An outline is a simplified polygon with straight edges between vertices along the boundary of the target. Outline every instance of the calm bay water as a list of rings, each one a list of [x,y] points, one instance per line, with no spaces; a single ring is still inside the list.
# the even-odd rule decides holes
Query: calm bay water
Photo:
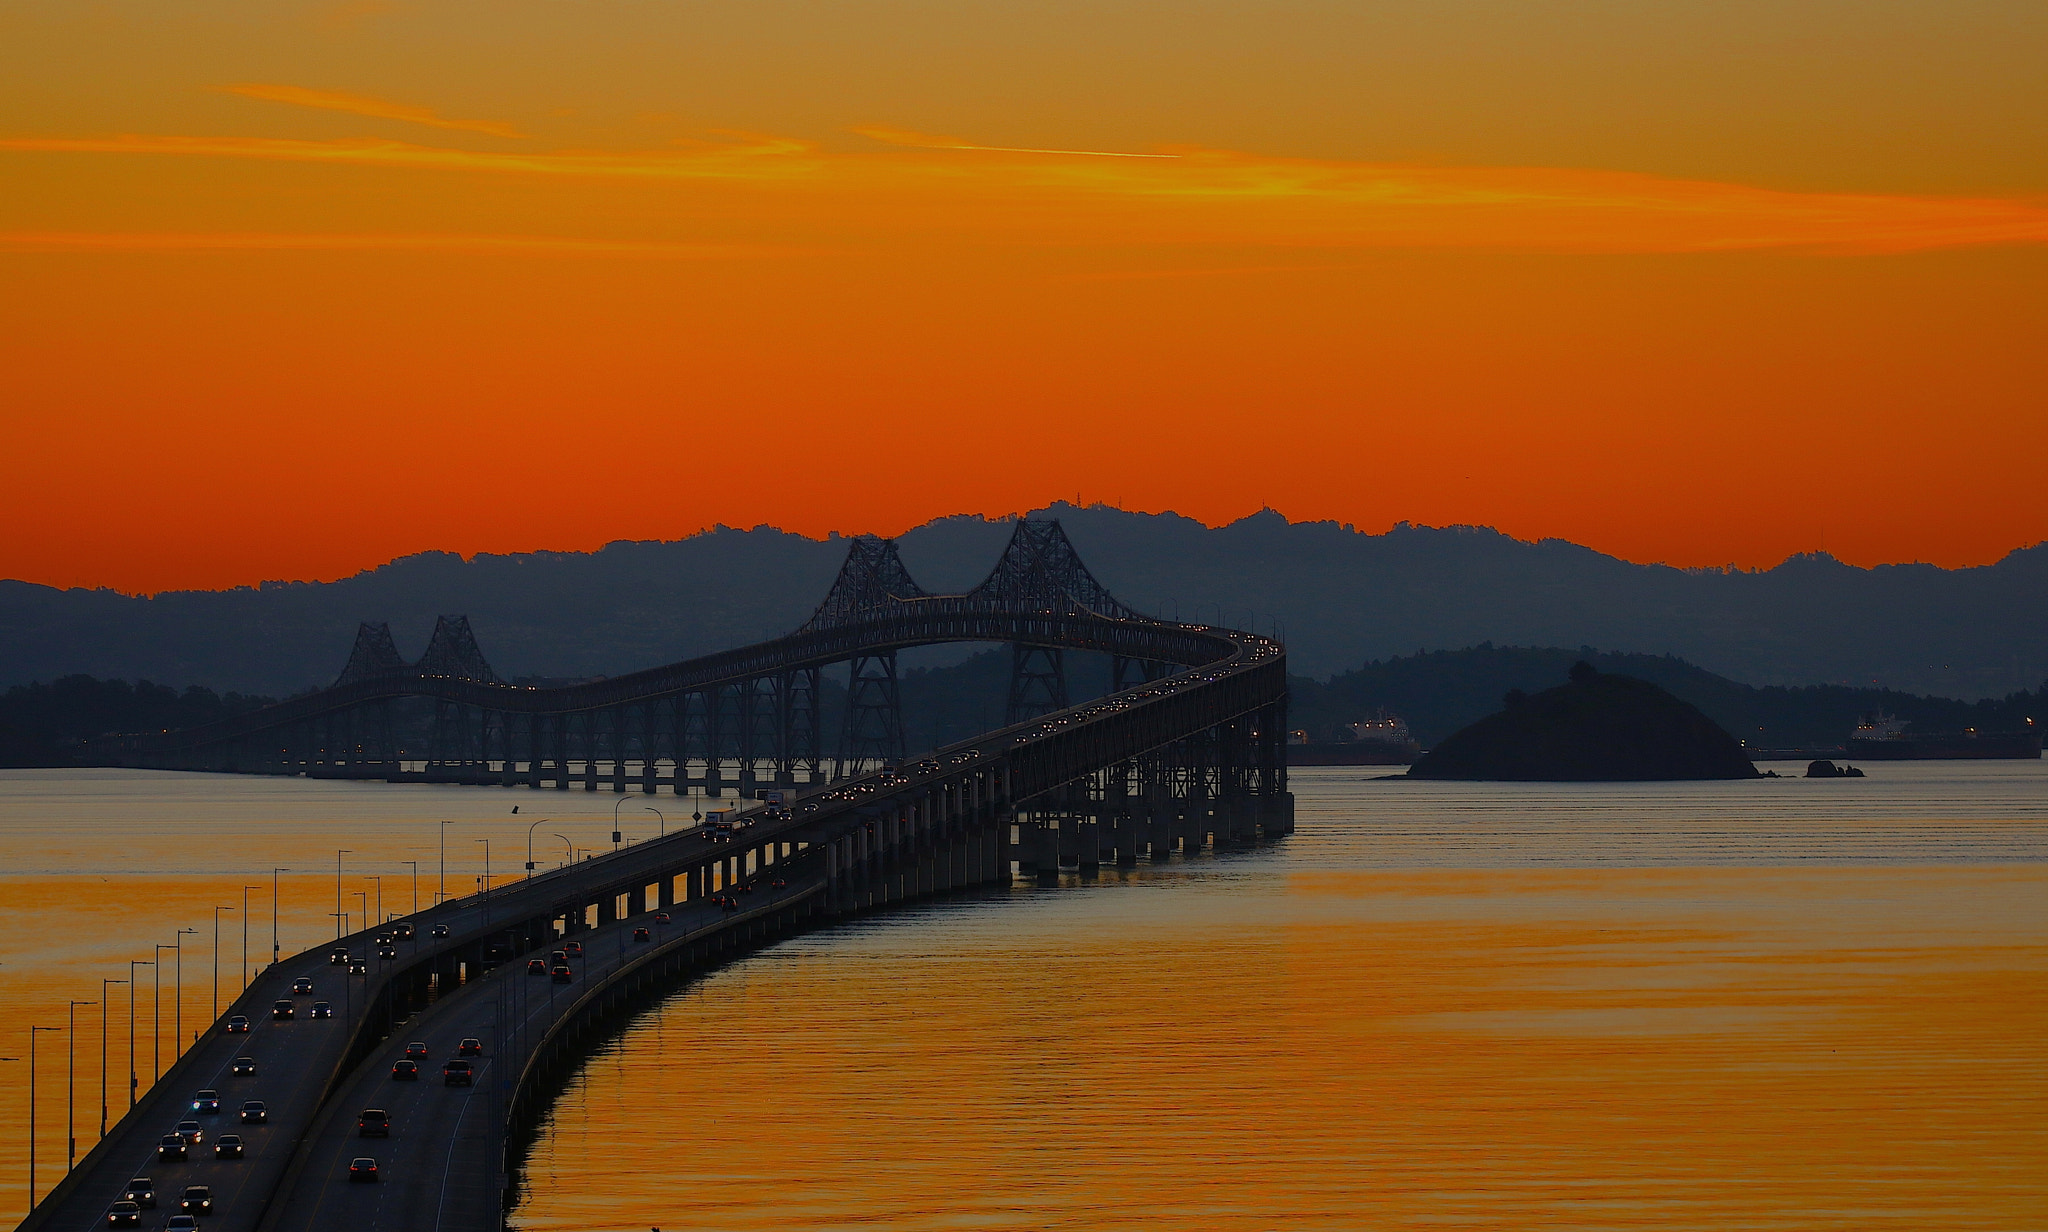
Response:
[[[1280,845],[917,907],[796,939],[686,986],[607,1043],[571,1084],[529,1161],[519,1229],[985,1229],[1530,1227],[2043,1229],[2048,1213],[2048,764],[1904,763],[1856,781],[1586,786],[1375,783],[1351,768],[1299,772],[1300,833]],[[380,875],[387,913],[409,909],[414,859],[430,902],[446,827],[450,890],[473,887],[489,837],[495,874],[520,867],[533,811],[538,859],[608,844],[614,796],[111,772],[0,772],[0,1055],[25,1055],[27,1025],[68,1025],[68,999],[91,1000],[184,927],[186,1032],[210,1014],[214,906],[222,912],[222,997],[240,985],[242,887],[248,887],[254,961],[269,950],[270,870],[280,865],[279,939],[288,952],[332,935],[339,847],[345,910],[371,905]],[[81,1149],[98,1129],[100,1010],[83,1007],[77,1031],[40,1037],[43,1183],[63,1156],[63,1101],[73,1091]],[[127,990],[110,987],[110,1103],[118,1108],[127,1062]],[[0,1123],[26,1125],[26,1065],[0,1063]],[[0,1209],[23,1209],[19,1135],[0,1166]],[[152,984],[143,968],[139,1069],[148,1082]],[[168,973],[160,1047],[173,1047]]]

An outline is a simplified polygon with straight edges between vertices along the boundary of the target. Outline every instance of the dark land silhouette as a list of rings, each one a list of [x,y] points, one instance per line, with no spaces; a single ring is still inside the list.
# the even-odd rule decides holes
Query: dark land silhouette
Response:
[[[1380,660],[1321,681],[1291,677],[1290,724],[1320,741],[1338,741],[1343,727],[1384,709],[1403,716],[1425,749],[1495,710],[1508,691],[1537,692],[1564,676],[1572,663],[1583,658],[1603,672],[1652,681],[1699,709],[1752,748],[1841,748],[1859,716],[1879,709],[1907,720],[1919,731],[2024,731],[2048,714],[2048,686],[1972,703],[1884,690],[1828,686],[1758,688],[1726,679],[1674,657],[1594,652],[1589,648],[1481,646]],[[109,733],[187,727],[270,703],[270,697],[76,676],[0,690],[0,765],[67,765],[78,742]],[[935,748],[1002,725],[1011,657],[1001,648],[978,650],[963,661],[921,666],[906,662],[900,685],[908,747],[914,751]],[[1069,700],[1079,703],[1109,691],[1109,663],[1098,655],[1067,655]],[[842,668],[839,680],[826,673],[820,699],[828,741],[836,741],[846,702]]]
[[[1539,691],[1564,678],[1573,662],[1584,659],[1603,672],[1654,682],[1695,706],[1752,748],[1840,748],[1861,716],[1879,710],[1909,721],[1913,731],[2018,732],[2048,722],[2048,684],[1972,702],[1879,688],[1824,685],[1754,687],[1705,670],[1677,656],[1600,652],[1591,648],[1501,646],[1485,645],[1375,661],[1322,681],[1292,680],[1289,723],[1320,741],[1340,739],[1342,727],[1382,708],[1402,716],[1425,749],[1495,709],[1508,690]]]
[[[1759,774],[1735,738],[1692,705],[1651,682],[1604,673],[1580,661],[1565,684],[1531,695],[1515,689],[1504,697],[1504,708],[1454,733],[1424,755],[1408,771],[1410,777],[1432,779],[1579,782],[1751,779]]]
[[[1759,686],[1836,683],[1958,698],[2001,697],[2048,678],[2048,545],[2017,550],[1992,566],[1949,570],[1921,564],[1855,568],[1819,554],[1794,557],[1769,570],[1682,569],[1631,563],[1562,541],[1522,542],[1481,527],[1407,527],[1371,535],[1334,523],[1291,523],[1269,511],[1214,530],[1184,517],[1052,506],[1097,577],[1129,604],[1170,618],[1244,624],[1285,632],[1294,672],[1316,678],[1395,655],[1476,645],[1581,646],[1680,658],[1729,679]],[[74,675],[203,683],[219,690],[283,696],[332,681],[361,620],[389,620],[406,657],[419,655],[438,614],[467,612],[486,656],[507,678],[613,675],[780,635],[802,623],[842,562],[845,544],[764,528],[718,529],[673,542],[618,542],[596,552],[539,552],[472,557],[428,551],[334,583],[278,583],[218,592],[173,592],[149,598],[0,581],[0,686]],[[930,522],[900,537],[903,560],[926,589],[955,592],[975,583],[1009,535],[1009,522],[959,516]]]

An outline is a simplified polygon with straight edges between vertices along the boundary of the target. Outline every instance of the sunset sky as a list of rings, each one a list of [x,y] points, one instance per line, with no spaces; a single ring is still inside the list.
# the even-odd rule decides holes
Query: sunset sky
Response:
[[[141,591],[340,576],[416,550],[509,551],[681,536],[714,523],[893,533],[947,512],[1001,513],[1075,497],[1225,522],[1268,505],[1299,521],[1486,523],[1521,537],[1563,536],[1634,560],[1759,566],[1817,547],[1854,562],[1981,563],[2048,536],[2048,11],[2038,0],[1270,0],[839,0],[179,0],[0,0],[0,526],[0,577]]]

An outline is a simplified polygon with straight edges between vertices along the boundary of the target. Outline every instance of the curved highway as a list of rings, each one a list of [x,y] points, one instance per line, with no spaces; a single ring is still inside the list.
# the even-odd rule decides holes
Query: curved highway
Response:
[[[521,952],[567,910],[580,922],[587,905],[709,868],[721,855],[699,832],[684,830],[412,916],[417,932],[388,960],[378,960],[361,932],[345,942],[369,967],[356,977],[327,962],[331,944],[292,957],[263,972],[228,1012],[250,1017],[250,1033],[229,1035],[217,1022],[33,1213],[23,1228],[98,1229],[130,1177],[151,1177],[160,1203],[141,1226],[160,1228],[188,1183],[213,1186],[216,1208],[206,1232],[277,1228],[496,1228],[505,1103],[517,1080],[503,1070],[507,1051],[526,1056],[568,1006],[561,987],[526,975]],[[1101,769],[1265,713],[1264,737],[1278,743],[1270,708],[1285,705],[1285,651],[1258,635],[1198,626],[1166,626],[1074,613],[1041,613],[1037,637],[1087,636],[1197,658],[1199,665],[1173,676],[949,747],[921,763],[834,784],[770,814],[744,841],[748,852],[829,850],[837,873],[818,859],[790,863],[789,886],[748,898],[742,918],[775,910],[778,901],[809,895],[856,863],[928,842],[964,800],[984,818]],[[570,935],[587,946],[567,990],[598,986],[618,967],[734,922],[700,896],[672,909],[663,935],[637,946],[625,938],[649,913]],[[157,1139],[190,1115],[191,1095],[204,1087],[220,1091],[222,1111],[202,1119],[207,1139],[183,1163],[156,1160]],[[487,1041],[476,1087],[440,1086],[439,1067],[464,1035]],[[411,1003],[430,967],[443,971],[438,995],[387,1034],[388,1018],[362,1024],[363,1006]],[[355,1137],[355,1115],[369,1106],[393,1113],[394,1137],[367,1147]],[[390,1063],[415,1039],[430,1053],[417,1085],[390,1082]],[[525,940],[509,947],[521,959],[488,974],[479,969],[487,947],[523,928]],[[359,1153],[378,1158],[382,1179],[371,1185],[347,1181],[348,1160]],[[223,1132],[239,1132],[249,1146],[242,1160],[215,1160],[212,1143]],[[235,1110],[252,1098],[269,1105],[268,1125],[239,1126]],[[296,1003],[291,1021],[272,1021],[268,1007],[280,997]],[[306,1012],[316,998],[334,1003],[334,1020],[312,1020]],[[229,1070],[241,1054],[255,1058],[257,1073],[237,1078]],[[314,994],[291,997],[292,980],[312,979]],[[458,954],[470,965],[457,975],[450,963]],[[898,888],[876,902],[916,893]]]

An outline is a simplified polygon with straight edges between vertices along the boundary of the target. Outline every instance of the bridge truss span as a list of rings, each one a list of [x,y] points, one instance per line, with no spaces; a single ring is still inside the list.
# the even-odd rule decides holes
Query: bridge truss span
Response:
[[[334,687],[201,729],[119,738],[101,749],[110,764],[501,784],[654,792],[664,787],[756,797],[736,813],[439,904],[419,914],[402,945],[359,932],[334,944],[366,960],[342,978],[322,946],[267,968],[228,1011],[253,1016],[277,1059],[257,1082],[298,1082],[298,1097],[272,1099],[271,1151],[255,1156],[215,1232],[308,1232],[346,1226],[405,1232],[497,1229],[518,1188],[519,1152],[559,1083],[607,1022],[686,977],[788,935],[855,914],[951,891],[1060,877],[1281,837],[1294,829],[1285,769],[1286,654],[1277,640],[1239,630],[1149,619],[1116,602],[1083,570],[1056,524],[1021,526],[989,582],[963,595],[924,594],[881,541],[856,541],[833,595],[806,625],[784,638],[611,679],[544,690],[501,683],[460,618],[444,618],[427,660],[405,664],[384,627],[366,626]],[[827,774],[818,719],[818,672],[830,664],[944,642],[1006,642],[1029,650],[1098,652],[1115,659],[1118,690],[911,758],[838,758]],[[249,1037],[207,1032],[31,1215],[23,1229],[94,1227],[195,1087],[212,1085]],[[408,1039],[480,1038],[485,1068],[475,1102],[392,1085],[390,1073]],[[350,979],[346,1030],[298,1030],[262,1022],[264,1008],[298,978]],[[349,1159],[362,1154],[351,1109],[390,1106],[406,1149],[386,1156],[381,1198],[345,1183]],[[430,711],[426,750],[410,748],[399,705]],[[528,975],[548,972],[555,952],[578,955],[570,989]]]

